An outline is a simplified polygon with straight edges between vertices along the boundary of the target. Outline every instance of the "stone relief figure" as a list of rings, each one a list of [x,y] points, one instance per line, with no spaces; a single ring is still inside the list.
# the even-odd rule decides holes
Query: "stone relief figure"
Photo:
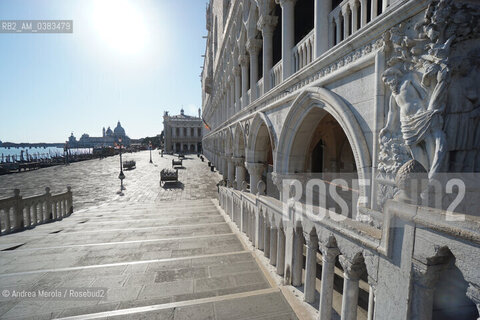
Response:
[[[393,183],[396,174],[402,165],[412,159],[417,160],[427,170],[430,180],[438,173],[447,171],[480,172],[480,74],[480,5],[467,0],[432,0],[422,19],[417,24],[413,25],[417,18],[392,28],[384,36],[384,50],[386,54],[388,67],[382,75],[382,79],[391,93],[386,123],[379,136],[379,149],[378,180],[380,184],[378,198],[380,206],[398,191]]]
[[[429,100],[424,86],[417,81],[415,73],[410,73],[404,74],[396,67],[391,67],[384,72],[383,76],[383,80],[390,88],[392,92],[390,100],[388,117],[386,125],[380,132],[381,139],[389,132],[398,130],[397,122],[400,122],[400,127],[404,142],[411,154],[412,158],[420,162],[425,168],[429,169],[429,179],[434,173],[438,172],[445,156],[445,145],[446,141],[443,129],[443,121],[442,114],[445,109],[446,96],[448,83],[447,69],[439,70],[437,76],[437,83]]]

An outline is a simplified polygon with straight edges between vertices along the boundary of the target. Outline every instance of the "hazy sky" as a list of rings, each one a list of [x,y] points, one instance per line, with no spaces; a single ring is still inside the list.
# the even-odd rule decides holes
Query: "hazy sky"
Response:
[[[131,139],[159,134],[163,128],[162,121],[163,111],[168,110],[172,114],[178,114],[183,104],[186,114],[197,115],[201,102],[200,72],[205,48],[205,10],[207,0],[0,0],[0,19],[58,19],[73,20],[73,34],[0,34],[0,140],[4,142],[63,142],[73,132],[77,139],[84,133],[99,137],[103,126],[115,127],[118,119]]]

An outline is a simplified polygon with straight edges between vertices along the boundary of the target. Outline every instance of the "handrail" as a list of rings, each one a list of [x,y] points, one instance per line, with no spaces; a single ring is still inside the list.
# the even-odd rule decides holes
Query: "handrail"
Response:
[[[312,29],[297,45],[292,48],[293,61],[294,65],[294,72],[300,70],[306,66],[313,61],[314,36],[314,29]]]
[[[20,189],[14,189],[14,194],[12,198],[0,199],[0,235],[21,231],[45,223],[63,219],[73,213],[73,197],[71,187],[67,187],[67,192],[54,195],[50,194],[50,188],[46,187],[45,194],[24,198],[20,194]]]

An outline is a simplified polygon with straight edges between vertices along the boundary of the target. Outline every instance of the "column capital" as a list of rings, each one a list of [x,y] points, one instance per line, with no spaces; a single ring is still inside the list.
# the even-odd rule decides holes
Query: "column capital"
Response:
[[[286,3],[290,3],[290,2],[294,4],[298,1],[296,0],[275,0],[278,5],[279,3],[282,8],[283,8],[283,7]]]
[[[257,28],[262,31],[262,34],[273,34],[274,30],[278,23],[278,18],[277,16],[269,15],[261,15],[257,23]]]
[[[320,246],[320,249],[322,253],[322,258],[324,261],[332,263],[335,262],[336,257],[340,255],[340,252],[338,248],[336,247],[332,247]]]
[[[339,261],[343,268],[345,277],[352,280],[359,280],[360,278],[366,271],[364,264],[354,260],[352,261],[343,255],[339,255]]]
[[[305,234],[304,232],[305,241],[307,248],[310,249],[317,250],[319,247],[318,239],[316,235],[312,236],[309,234]]]
[[[233,69],[233,73],[235,77],[236,77],[240,76],[241,72],[241,70],[239,66],[235,66]]]
[[[249,55],[254,56],[258,55],[259,52],[262,47],[262,40],[253,38],[251,38],[247,40],[246,45],[247,51],[251,54]]]
[[[445,268],[447,264],[427,265],[417,261],[412,262],[412,276],[415,284],[416,284],[427,289],[431,289],[433,290],[441,274]]]
[[[249,62],[249,56],[246,54],[241,54],[243,55],[239,55],[238,59],[238,63],[243,67],[244,66],[248,66]]]
[[[245,164],[248,171],[250,175],[257,176],[261,176],[265,168],[265,164],[261,163],[257,163],[247,162]]]
[[[232,157],[232,161],[233,161],[235,166],[242,166],[242,167],[244,166],[244,162],[245,158],[243,157],[234,157],[236,156]]]

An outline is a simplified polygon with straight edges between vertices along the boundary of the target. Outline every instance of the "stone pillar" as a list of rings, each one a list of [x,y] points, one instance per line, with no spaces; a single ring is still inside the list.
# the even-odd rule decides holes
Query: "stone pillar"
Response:
[[[308,233],[305,237],[307,249],[306,252],[305,282],[304,291],[304,299],[307,303],[311,303],[315,301],[316,272],[317,265],[316,260],[317,251],[318,247],[318,239],[316,235],[309,235]]]
[[[234,161],[234,162],[236,170],[235,175],[236,176],[237,188],[241,188],[242,185],[245,180],[245,175],[244,158],[242,157],[235,157],[231,159]]]
[[[259,213],[258,216],[258,222],[256,227],[257,231],[257,248],[260,250],[264,250],[264,217],[263,215]]]
[[[349,29],[351,21],[350,17],[349,16],[349,11],[348,7],[343,7],[346,9],[342,10],[344,29],[343,38],[346,39],[349,35]]]
[[[360,0],[361,2],[361,27],[364,27],[366,25],[367,21],[367,0]]]
[[[320,56],[329,49],[329,45],[328,41],[329,37],[329,25],[328,16],[332,9],[331,6],[331,1],[327,0],[315,0],[314,25],[315,34],[314,39],[315,43],[314,52],[314,57],[316,58]]]
[[[248,171],[250,176],[250,190],[252,194],[257,194],[258,190],[257,188],[258,184],[262,177],[262,173],[264,172],[265,168],[265,164],[261,163],[255,163],[247,162],[246,165]]]
[[[352,27],[352,33],[356,32],[358,30],[357,25],[358,27],[358,20],[357,13],[358,7],[358,3],[356,0],[354,1],[353,2],[351,8],[351,13],[352,21],[351,19]]]
[[[285,236],[283,228],[279,228],[277,234],[278,234],[277,245],[277,266],[276,264],[277,270],[277,274],[281,275],[282,276],[284,275],[285,263]]]
[[[371,7],[371,17],[372,21],[376,16],[377,18],[378,2],[379,1],[376,1],[372,0],[371,3],[372,4]]]
[[[335,272],[334,273],[336,257],[340,254],[338,249],[334,247],[322,247],[322,268],[320,297],[319,308],[319,315],[318,320],[330,320],[332,311],[333,291],[334,278]]]
[[[263,41],[263,81],[264,93],[268,92],[272,87],[270,72],[273,66],[273,34],[276,26],[278,22],[278,17],[274,16],[267,15],[263,15],[259,18],[258,25],[258,29],[262,31]],[[263,93],[259,93],[259,97],[260,95]]]
[[[340,12],[336,18],[335,17],[336,29],[336,43],[338,44],[342,41],[341,36],[342,35],[341,31],[341,25]]]
[[[258,39],[247,39],[247,49],[249,53],[250,57],[250,91],[251,89],[250,98],[251,96],[250,102],[253,102],[257,97],[257,86],[256,86],[258,79],[258,54],[260,49],[262,45],[262,41]]]
[[[241,72],[240,67],[236,66],[234,69],[235,91],[235,113],[241,110],[240,102],[241,88]]]
[[[468,298],[474,302],[477,308],[479,314],[480,316],[480,288],[470,283],[466,294]],[[477,320],[480,320],[480,317],[478,317]]]
[[[270,228],[270,264],[274,266],[277,264],[277,240],[278,236],[277,234],[278,230],[276,226],[273,223]]]
[[[421,320],[431,320],[432,318],[434,292],[436,284],[440,276],[446,265],[447,264],[430,265],[426,265],[420,262],[414,260],[412,264],[413,291],[412,302],[411,318]]]
[[[266,214],[264,221],[264,254],[266,258],[269,258],[270,256],[270,228],[268,218],[268,217]]]
[[[249,57],[246,55],[240,55],[239,58],[239,63],[241,67],[241,91],[242,103],[241,108],[243,108],[247,106],[249,102],[248,101],[247,97],[248,85],[248,75]]]
[[[367,320],[374,320],[374,314],[375,300],[375,296],[374,289],[372,285],[369,285],[369,296],[368,305],[367,316]]]
[[[234,115],[236,112],[235,106],[236,92],[236,78],[234,75],[230,78],[232,78],[230,88],[230,102],[229,100],[231,112],[230,117]]]
[[[357,318],[358,297],[359,291],[359,280],[361,276],[365,271],[362,264],[353,262],[347,259],[345,256],[341,255],[339,259],[342,266],[344,270],[344,280],[342,300],[341,320],[356,320]]]
[[[294,9],[296,0],[279,0],[282,10],[282,58],[283,80],[287,79],[293,72],[293,60],[292,49],[295,45],[294,22]]]
[[[227,178],[230,183],[234,183],[233,182],[235,178],[235,167],[234,162],[231,155],[227,155],[227,161],[228,171]]]
[[[292,278],[292,285],[297,287],[302,285],[302,281],[303,259],[303,244],[304,240],[302,231],[297,229],[294,233],[293,246],[293,255]]]

